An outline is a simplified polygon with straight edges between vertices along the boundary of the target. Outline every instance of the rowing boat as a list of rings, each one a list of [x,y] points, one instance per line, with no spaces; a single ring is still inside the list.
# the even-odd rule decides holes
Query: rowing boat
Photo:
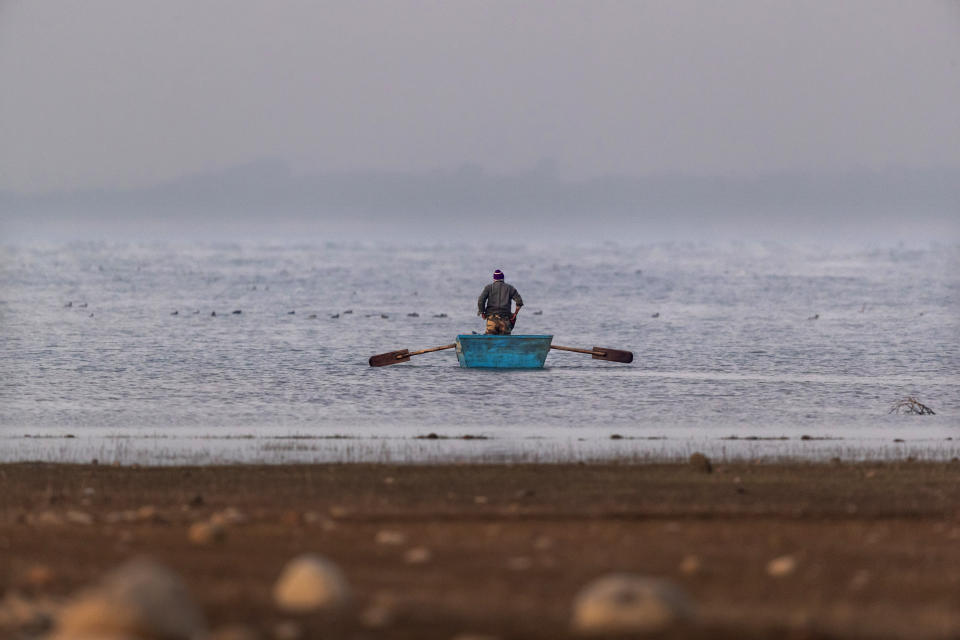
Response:
[[[463,334],[456,337],[456,353],[460,366],[464,368],[487,368],[532,369],[543,368],[545,360],[551,348],[552,335],[509,335]]]
[[[543,368],[546,357],[551,349],[591,355],[593,359],[624,363],[631,363],[633,359],[633,352],[603,347],[584,349],[551,344],[553,335],[517,335],[461,334],[456,337],[456,343],[412,351],[405,349],[378,354],[371,356],[368,361],[371,367],[380,367],[409,362],[412,356],[446,350],[455,348],[460,368],[517,369],[536,369]]]

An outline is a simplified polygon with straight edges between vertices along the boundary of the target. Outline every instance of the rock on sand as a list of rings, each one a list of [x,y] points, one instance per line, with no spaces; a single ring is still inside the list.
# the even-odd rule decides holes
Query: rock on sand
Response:
[[[225,529],[221,524],[205,521],[200,521],[192,524],[189,528],[187,534],[188,538],[193,544],[200,545],[209,545],[223,542],[226,537],[226,533]]]
[[[769,561],[766,567],[767,574],[773,577],[780,578],[788,576],[794,573],[797,567],[797,559],[791,555],[784,555],[775,558]]]
[[[697,471],[705,473],[712,473],[713,469],[711,462],[703,453],[695,452],[690,456],[689,461],[690,466]]]
[[[404,562],[408,564],[423,564],[429,562],[432,558],[432,553],[429,548],[422,546],[418,546],[408,549],[404,554]]]
[[[275,602],[281,609],[296,613],[301,613],[340,606],[349,599],[349,591],[345,580],[339,569],[330,561],[316,554],[303,554],[288,562],[274,586],[273,595]]]
[[[680,572],[686,575],[694,575],[700,572],[702,565],[701,559],[696,555],[689,554],[689,555],[684,556],[679,565]]]
[[[74,640],[78,638],[154,638],[168,640],[188,640],[205,634],[205,626],[202,615],[181,579],[167,568],[148,559],[134,559],[105,576],[99,585],[81,591],[61,611],[57,618],[56,630],[50,640]]]
[[[403,532],[392,530],[379,530],[375,537],[375,542],[382,545],[393,546],[402,545],[406,543],[407,537]]]
[[[575,631],[585,634],[635,634],[658,633],[679,622],[690,619],[693,614],[693,606],[686,594],[672,582],[628,574],[611,574],[599,578],[583,587],[574,599],[572,625]]]

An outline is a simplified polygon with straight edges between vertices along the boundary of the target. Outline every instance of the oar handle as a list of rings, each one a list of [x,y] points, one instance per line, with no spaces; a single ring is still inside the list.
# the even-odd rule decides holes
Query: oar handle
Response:
[[[454,348],[457,344],[452,344],[436,347],[429,348],[416,351],[409,352],[409,356],[422,354],[432,352]]]
[[[596,350],[589,350],[577,348],[555,345],[551,344],[550,348],[560,350],[581,353],[593,355],[599,355],[603,356],[607,352]]]

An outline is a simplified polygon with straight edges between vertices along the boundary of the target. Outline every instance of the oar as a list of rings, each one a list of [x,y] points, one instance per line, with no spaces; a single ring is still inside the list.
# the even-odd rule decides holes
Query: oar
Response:
[[[555,345],[551,345],[552,349],[581,353],[590,354],[596,359],[625,363],[629,363],[633,361],[633,353],[629,351],[612,349],[603,347],[595,347],[591,350],[582,349]]]
[[[371,356],[369,359],[369,365],[373,367],[380,366],[386,366],[409,361],[411,356],[437,351],[454,348],[457,344],[451,344],[442,346],[429,348],[411,352],[405,349]]]

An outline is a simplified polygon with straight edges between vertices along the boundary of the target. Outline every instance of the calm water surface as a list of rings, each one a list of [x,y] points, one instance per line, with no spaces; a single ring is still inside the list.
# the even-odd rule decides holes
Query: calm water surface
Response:
[[[0,459],[105,460],[148,462],[255,460],[546,460],[675,457],[700,449],[719,456],[822,457],[954,457],[960,449],[960,247],[829,249],[768,244],[563,247],[371,246],[74,244],[0,247]],[[614,365],[572,353],[552,352],[543,371],[505,372],[459,369],[453,351],[419,355],[410,364],[371,369],[366,359],[375,352],[449,344],[457,334],[481,329],[475,299],[498,266],[525,297],[517,332],[554,334],[557,345],[622,347],[636,352],[633,365]],[[937,411],[936,416],[887,415],[894,401],[913,394]]]

